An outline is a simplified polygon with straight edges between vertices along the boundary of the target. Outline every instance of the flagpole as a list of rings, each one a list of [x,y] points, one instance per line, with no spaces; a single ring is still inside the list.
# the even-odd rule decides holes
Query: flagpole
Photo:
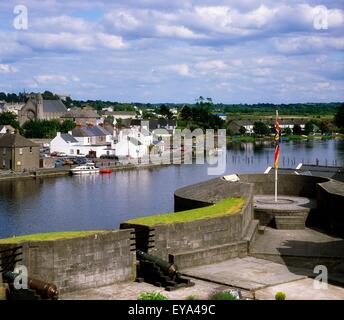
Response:
[[[278,179],[278,169],[276,165],[276,160],[275,162],[275,202],[277,202],[277,195]],[[278,120],[278,110],[276,110],[276,124]]]

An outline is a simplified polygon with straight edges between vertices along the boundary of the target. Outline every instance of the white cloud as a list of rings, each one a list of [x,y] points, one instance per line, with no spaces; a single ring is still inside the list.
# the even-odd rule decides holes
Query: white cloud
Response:
[[[47,74],[41,74],[43,75],[38,75],[34,77],[34,79],[37,83],[39,85],[60,84],[66,84],[74,82],[80,82],[80,78],[76,76],[55,75]]]
[[[97,36],[98,39],[101,45],[106,48],[113,49],[121,49],[126,47],[126,45],[123,41],[122,37],[117,36],[109,34],[102,33],[98,33]]]
[[[192,76],[189,66],[186,64],[177,64],[175,65],[170,65],[166,67],[166,69],[174,72],[181,76],[186,76],[184,77]]]
[[[157,33],[159,36],[172,37],[186,39],[197,39],[202,38],[205,36],[195,34],[194,32],[187,28],[183,26],[175,26],[163,25],[159,25],[157,26],[156,27]]]
[[[13,73],[17,72],[17,69],[14,67],[7,64],[0,64],[0,73]]]
[[[344,37],[312,36],[300,36],[281,38],[274,40],[274,45],[278,52],[286,54],[295,54],[314,53],[331,50],[344,50]]]

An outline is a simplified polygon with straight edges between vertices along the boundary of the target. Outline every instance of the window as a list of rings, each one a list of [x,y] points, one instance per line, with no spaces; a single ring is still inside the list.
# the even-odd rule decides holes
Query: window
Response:
[[[4,168],[6,165],[6,160],[3,160],[2,164]]]
[[[19,148],[19,154],[22,155],[23,153],[23,148]]]
[[[30,153],[32,153],[32,147],[30,147]]]
[[[6,155],[6,148],[3,148],[3,155]]]
[[[74,149],[70,149],[70,154],[74,154]]]

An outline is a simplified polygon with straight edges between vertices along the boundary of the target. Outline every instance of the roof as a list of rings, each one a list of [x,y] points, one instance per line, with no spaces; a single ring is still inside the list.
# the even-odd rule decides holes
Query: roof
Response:
[[[84,137],[101,136],[105,136],[110,135],[110,133],[102,127],[97,125],[98,126],[92,126],[77,127],[72,130],[72,133],[74,137]]]
[[[5,128],[7,130],[11,130],[9,131],[13,132],[16,130],[10,125],[0,125],[0,131],[1,131]]]
[[[131,116],[136,116],[136,112],[132,111],[112,111],[114,112],[109,112],[110,114],[114,116],[118,115],[122,115],[122,116],[126,115]]]
[[[67,142],[71,142],[73,143],[78,142],[73,136],[67,133],[68,134],[62,133],[61,136],[61,138]]]
[[[92,108],[79,108],[75,107],[73,108],[72,108],[61,117],[62,118],[99,118],[99,116],[96,111]]]
[[[5,133],[0,139],[0,147],[14,148],[27,147],[39,147],[39,145],[25,138],[19,134],[17,133],[13,134],[9,133]]]
[[[134,117],[136,116],[136,112],[134,111],[111,111],[105,110],[107,111],[103,111],[102,114],[108,116],[127,116]]]
[[[168,126],[176,126],[176,120],[165,119],[163,118],[158,118],[160,119],[156,119],[142,120],[143,121],[148,121],[149,123],[149,129],[150,131],[161,128],[164,128]]]
[[[43,112],[48,113],[63,113],[67,112],[67,109],[65,105],[63,104],[61,100],[43,100]]]

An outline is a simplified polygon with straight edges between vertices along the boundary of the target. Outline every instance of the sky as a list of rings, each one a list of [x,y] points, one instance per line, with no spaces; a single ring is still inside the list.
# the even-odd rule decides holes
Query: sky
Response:
[[[193,103],[198,96],[211,97],[215,103],[280,103],[344,101],[344,0],[319,1],[313,0],[268,0],[264,1],[248,0],[126,0],[19,0],[0,0],[0,91],[11,92],[37,92],[47,90],[62,94],[68,94],[75,99],[99,99],[123,102],[158,102]]]

